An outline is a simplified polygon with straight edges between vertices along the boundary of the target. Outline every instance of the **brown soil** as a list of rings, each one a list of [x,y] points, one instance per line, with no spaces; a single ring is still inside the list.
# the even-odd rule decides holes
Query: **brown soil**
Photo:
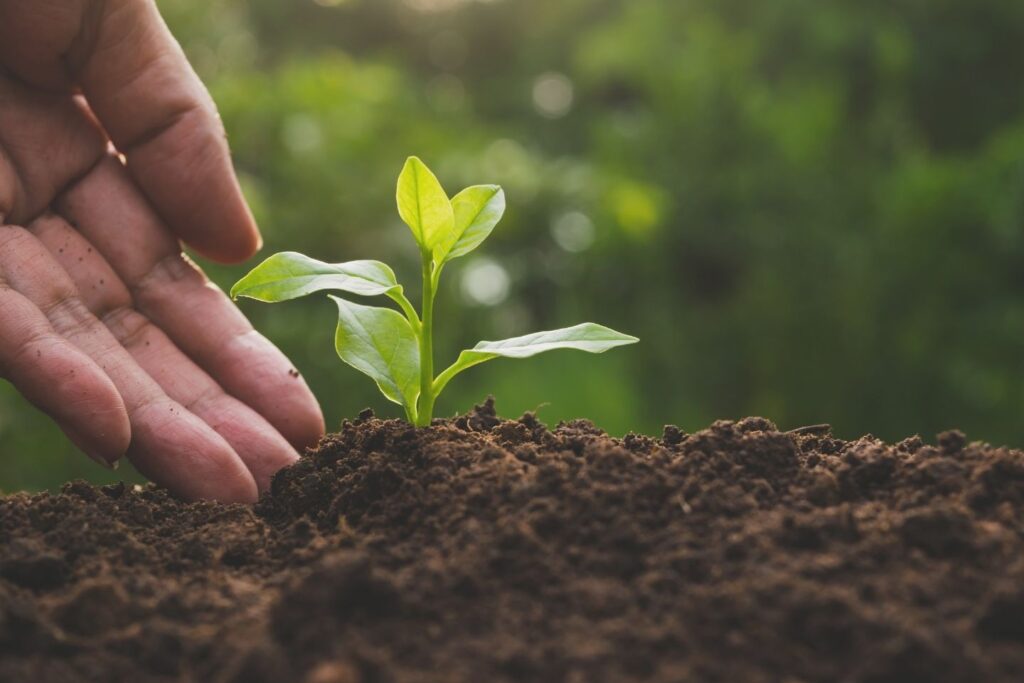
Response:
[[[959,432],[944,433],[933,447],[914,437],[892,447],[869,436],[848,443],[831,437],[826,426],[781,433],[764,418],[719,423],[694,435],[669,426],[661,438],[611,439],[585,421],[563,424],[550,431],[531,417],[499,422],[489,403],[470,415],[422,430],[363,414],[274,480],[273,492],[255,508],[179,502],[160,490],[68,484],[60,495],[15,495],[0,500],[0,681],[185,681],[339,683],[402,681],[631,681],[813,682],[1024,681],[1024,453],[966,442]]]

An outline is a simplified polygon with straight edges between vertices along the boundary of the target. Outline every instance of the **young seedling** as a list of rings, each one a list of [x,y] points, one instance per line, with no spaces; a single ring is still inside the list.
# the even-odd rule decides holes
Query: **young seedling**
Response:
[[[523,358],[556,349],[574,349],[598,354],[615,347],[635,343],[638,339],[592,322],[498,341],[484,341],[461,353],[453,364],[435,376],[433,360],[434,299],[445,264],[476,249],[489,235],[505,211],[504,191],[494,184],[468,187],[450,199],[433,173],[417,157],[409,157],[398,179],[397,202],[400,217],[410,228],[420,248],[422,263],[422,303],[420,315],[406,297],[391,268],[379,261],[361,260],[335,264],[324,263],[294,252],[275,253],[240,280],[231,290],[231,298],[246,297],[265,302],[281,302],[328,289],[361,296],[387,296],[402,310],[362,305],[332,295],[340,314],[334,343],[341,360],[372,378],[387,399],[402,406],[410,423],[420,426],[430,425],[437,397],[453,377],[470,367],[498,357]]]

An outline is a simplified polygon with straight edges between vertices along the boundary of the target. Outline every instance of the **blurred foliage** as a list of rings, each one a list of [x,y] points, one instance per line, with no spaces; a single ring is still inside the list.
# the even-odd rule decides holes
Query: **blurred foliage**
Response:
[[[396,265],[406,283],[415,283],[415,261],[394,208],[393,182],[405,156],[416,153],[432,164],[450,192],[474,182],[502,183],[509,197],[508,216],[479,255],[457,264],[439,300],[439,363],[469,341],[592,319],[641,336],[641,346],[595,358],[561,354],[517,364],[496,362],[457,379],[439,404],[440,414],[464,410],[490,392],[507,416],[536,408],[547,422],[585,415],[612,432],[658,432],[666,422],[694,430],[717,418],[764,414],[785,427],[831,421],[843,437],[869,432],[891,439],[958,426],[987,441],[1024,445],[1024,106],[1024,5],[1016,0],[774,0],[293,0],[177,0],[160,6],[221,108],[245,187],[272,251],[294,248],[329,261],[376,257]],[[255,325],[293,357],[320,398],[331,426],[369,404],[388,416],[398,414],[333,356],[333,306],[316,299],[273,308],[243,303]],[[7,391],[0,393],[0,487],[48,487],[95,470],[40,417]],[[211,277],[226,288],[246,269],[210,267]],[[461,282],[471,282],[485,294],[471,299]]]

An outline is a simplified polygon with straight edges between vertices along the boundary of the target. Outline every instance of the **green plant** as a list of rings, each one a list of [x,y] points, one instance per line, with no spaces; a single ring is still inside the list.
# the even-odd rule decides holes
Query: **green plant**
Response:
[[[493,342],[484,341],[462,352],[453,364],[435,377],[433,367],[434,300],[442,270],[447,263],[474,250],[486,239],[505,212],[504,191],[497,185],[473,185],[449,199],[436,177],[419,158],[409,157],[399,177],[396,195],[399,213],[419,244],[422,260],[422,304],[420,316],[405,295],[391,268],[379,261],[361,260],[337,264],[324,263],[295,252],[275,253],[239,281],[231,290],[231,298],[246,297],[265,302],[282,302],[327,289],[363,296],[388,296],[400,307],[402,313],[389,308],[360,305],[332,295],[340,313],[334,346],[342,360],[373,379],[387,399],[402,406],[410,422],[422,427],[430,424],[436,399],[452,377],[472,366],[498,357],[523,358],[554,349],[574,349],[597,354],[639,340],[593,322]]]

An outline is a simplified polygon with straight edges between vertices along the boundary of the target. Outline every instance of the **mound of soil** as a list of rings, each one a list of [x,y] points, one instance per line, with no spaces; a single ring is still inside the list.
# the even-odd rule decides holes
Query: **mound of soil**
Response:
[[[832,438],[826,425],[782,433],[767,419],[721,421],[694,435],[669,426],[659,440],[636,435],[614,440],[584,420],[546,428],[529,414],[514,422],[498,420],[490,402],[469,415],[421,429],[365,413],[275,478],[272,492],[255,507],[180,502],[156,488],[68,484],[61,493],[0,498],[0,681],[175,681],[353,683],[400,681],[640,681],[805,682],[1024,681],[1024,453],[967,442],[959,432],[946,432],[931,447],[915,437],[891,446],[869,436],[850,442]]]

